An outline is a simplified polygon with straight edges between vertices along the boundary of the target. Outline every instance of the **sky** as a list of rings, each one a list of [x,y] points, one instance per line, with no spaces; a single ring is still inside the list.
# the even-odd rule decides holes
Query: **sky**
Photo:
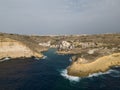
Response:
[[[0,0],[0,32],[12,33],[23,34],[30,34],[49,35],[53,35],[74,34],[92,34],[109,33],[113,33],[120,32],[120,0]]]

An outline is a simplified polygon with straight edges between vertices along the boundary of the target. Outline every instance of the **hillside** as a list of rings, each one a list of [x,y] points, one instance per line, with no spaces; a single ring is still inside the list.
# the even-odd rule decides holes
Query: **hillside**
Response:
[[[119,66],[120,64],[120,53],[114,53],[114,54],[106,56],[99,58],[92,62],[87,63],[79,62],[75,62],[70,66],[68,68],[68,74],[70,75],[83,77],[88,76],[94,73],[103,72],[107,71],[109,69],[114,66]]]
[[[23,35],[11,34],[1,33],[0,36],[0,59],[7,57],[16,58],[26,57],[24,58],[35,56],[35,57],[39,57],[40,58],[44,56],[39,52],[46,50],[46,48],[39,46],[38,43],[29,36]]]

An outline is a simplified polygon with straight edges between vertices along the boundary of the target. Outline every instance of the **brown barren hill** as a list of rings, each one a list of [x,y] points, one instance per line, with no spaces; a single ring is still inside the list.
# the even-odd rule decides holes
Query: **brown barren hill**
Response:
[[[25,58],[32,57],[32,56],[40,58],[44,56],[43,55],[35,51],[25,44],[20,41],[15,40],[10,38],[2,37],[0,37],[0,59],[8,57],[13,58],[19,58],[24,57]]]

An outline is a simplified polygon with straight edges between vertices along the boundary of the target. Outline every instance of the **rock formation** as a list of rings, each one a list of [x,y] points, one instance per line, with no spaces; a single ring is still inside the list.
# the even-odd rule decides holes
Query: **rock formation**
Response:
[[[99,72],[104,72],[108,70],[110,68],[117,65],[120,65],[120,53],[114,53],[114,54],[106,56],[101,57],[96,60],[92,62],[86,62],[86,60],[84,59],[79,58],[79,59],[73,62],[72,65],[69,66],[67,70],[68,70],[68,74],[74,76],[78,76],[82,77],[89,76],[91,74]]]
[[[50,47],[51,43],[51,41],[49,41],[45,43],[39,43],[40,46],[49,47]]]
[[[32,50],[24,44],[21,42],[8,38],[2,38],[1,36],[0,49],[0,59],[7,57],[14,58],[18,58],[25,57],[26,58],[34,56],[35,57],[41,58],[43,55]]]
[[[61,49],[68,49],[69,48],[71,44],[70,43],[66,41],[62,41],[59,47]]]

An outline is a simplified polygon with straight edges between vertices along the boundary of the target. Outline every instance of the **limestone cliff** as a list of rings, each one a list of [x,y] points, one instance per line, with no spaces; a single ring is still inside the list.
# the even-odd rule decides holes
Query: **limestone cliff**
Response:
[[[101,57],[96,60],[92,62],[87,62],[83,59],[78,59],[78,60],[73,62],[71,66],[69,66],[67,70],[68,70],[68,74],[70,75],[83,77],[88,76],[91,74],[99,72],[105,72],[106,71],[111,67],[118,65],[120,65],[120,53],[116,53],[106,56]]]
[[[21,42],[13,39],[0,37],[0,41],[1,39],[0,44],[0,59],[7,57],[15,58],[19,58],[24,57],[26,58],[34,56],[37,57],[41,58],[43,55],[32,50],[24,44]]]

